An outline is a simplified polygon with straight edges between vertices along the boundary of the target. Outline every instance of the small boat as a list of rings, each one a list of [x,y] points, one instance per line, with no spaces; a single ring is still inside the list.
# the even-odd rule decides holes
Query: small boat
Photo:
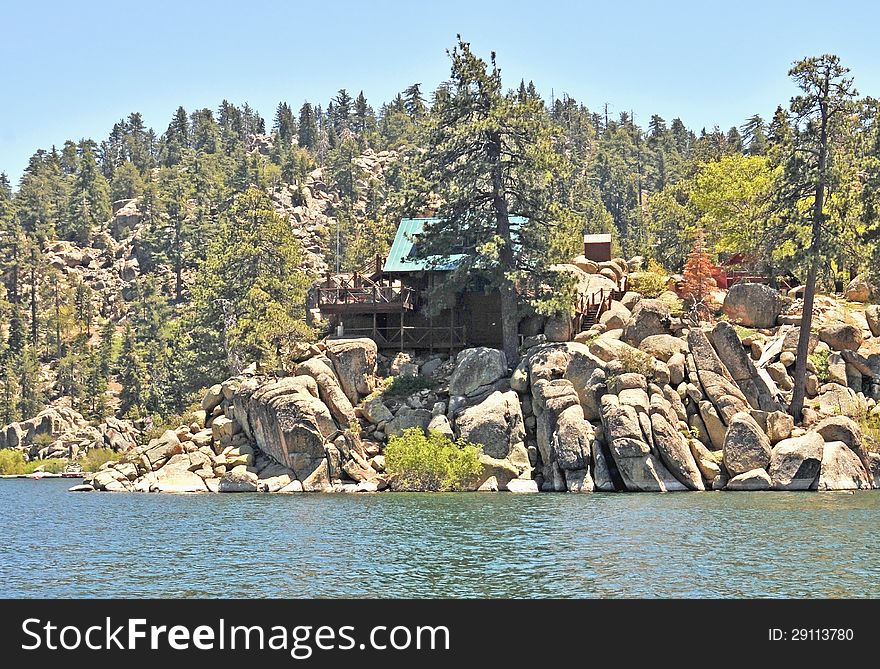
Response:
[[[61,478],[83,478],[85,474],[83,469],[80,464],[76,463],[70,463],[61,474]]]
[[[38,470],[26,475],[26,478],[38,480],[43,478],[45,476],[45,472],[41,470]]]

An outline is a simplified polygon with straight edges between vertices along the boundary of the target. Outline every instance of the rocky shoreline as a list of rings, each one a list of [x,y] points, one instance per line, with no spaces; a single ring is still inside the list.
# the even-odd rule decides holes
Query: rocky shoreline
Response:
[[[386,470],[383,452],[388,439],[414,426],[480,445],[482,473],[473,490],[527,492],[762,490],[850,490],[880,488],[880,454],[870,451],[858,420],[880,411],[874,394],[880,375],[871,347],[880,339],[866,321],[865,328],[823,317],[811,349],[828,354],[828,370],[818,370],[811,361],[804,425],[798,427],[786,412],[797,329],[789,324],[761,328],[762,319],[778,322],[791,302],[765,286],[748,284],[727,294],[724,312],[755,327],[743,339],[727,320],[705,328],[691,328],[670,313],[669,302],[628,293],[590,330],[570,341],[550,342],[546,333],[526,338],[520,363],[511,371],[501,350],[469,348],[453,356],[399,354],[392,359],[380,356],[372,339],[331,339],[303,347],[289,376],[259,375],[255,366],[209,390],[194,421],[130,451],[120,463],[109,463],[74,490],[161,492],[375,492],[394,489],[394,476]],[[383,376],[411,380],[414,391],[397,396],[384,389]]]

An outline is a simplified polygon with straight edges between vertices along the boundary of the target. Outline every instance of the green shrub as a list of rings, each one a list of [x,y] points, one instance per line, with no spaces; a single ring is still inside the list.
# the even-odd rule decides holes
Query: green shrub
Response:
[[[55,438],[52,434],[38,434],[33,437],[33,443],[37,448],[37,450],[41,450],[46,447],[50,445],[55,441]]]
[[[857,421],[861,429],[866,448],[870,451],[875,452],[880,452],[880,415],[869,413],[858,416]]]
[[[828,382],[829,358],[831,353],[830,349],[815,350],[808,358],[813,364],[820,383],[824,383]]]
[[[479,459],[480,450],[476,446],[463,442],[454,442],[443,435],[433,432],[426,436],[420,428],[412,428],[404,431],[402,435],[391,437],[384,451],[387,470],[394,476],[393,487],[398,490],[415,491],[448,491],[469,489],[474,486],[482,469]]]
[[[656,299],[667,290],[667,283],[668,275],[661,265],[652,259],[645,271],[630,273],[628,280],[628,286],[629,290],[637,292],[647,299]]]
[[[668,305],[670,311],[670,315],[675,318],[680,318],[685,315],[685,311],[684,301],[676,296],[675,294],[665,290],[659,297],[660,301]]]
[[[93,448],[88,451],[84,457],[79,463],[85,471],[90,472],[98,471],[101,465],[110,461],[118,461],[122,458],[122,453],[116,452],[108,448]]]
[[[654,368],[654,358],[649,354],[637,349],[624,348],[622,352],[618,355],[618,360],[622,365],[624,373],[634,373],[643,375],[648,379],[653,378]]]
[[[431,389],[434,384],[430,379],[422,376],[392,376],[384,380],[384,394],[391,396],[407,396],[424,389]]]
[[[26,461],[23,452],[13,449],[2,449],[0,452],[0,474],[5,475],[14,475],[29,474],[35,471],[39,468],[48,473],[59,473],[64,470],[68,462],[66,459],[56,458],[41,460]]]
[[[733,324],[733,328],[741,341],[749,337],[754,337],[758,332],[756,329],[750,328],[737,324]]]

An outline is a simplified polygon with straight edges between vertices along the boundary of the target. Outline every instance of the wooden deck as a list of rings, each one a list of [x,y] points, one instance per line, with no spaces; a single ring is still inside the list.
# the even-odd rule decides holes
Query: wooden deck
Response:
[[[324,314],[347,314],[398,313],[415,309],[415,291],[399,283],[361,275],[355,273],[349,276],[344,275],[328,276],[326,282],[318,287],[318,307]]]

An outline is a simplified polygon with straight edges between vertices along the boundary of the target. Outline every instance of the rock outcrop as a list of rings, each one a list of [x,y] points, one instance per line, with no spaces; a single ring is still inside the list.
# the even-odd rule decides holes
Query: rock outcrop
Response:
[[[730,289],[725,298],[722,308],[725,315],[733,321],[747,327],[762,328],[771,328],[776,326],[778,318],[786,306],[786,300],[774,289],[764,284],[746,283],[737,283]]]
[[[264,376],[252,370],[210,388],[204,396],[198,423],[168,431],[90,477],[83,489],[114,491],[213,492],[373,492],[394,488],[395,473],[386,471],[384,445],[414,428],[478,446],[482,471],[473,487],[482,491],[555,492],[731,490],[823,490],[872,488],[880,482],[880,457],[853,417],[880,416],[880,350],[866,314],[864,323],[818,305],[819,337],[811,336],[807,407],[803,424],[797,426],[788,412],[798,328],[774,323],[789,301],[767,286],[745,284],[728,293],[725,310],[756,331],[744,331],[724,322],[696,327],[670,314],[671,295],[655,301],[630,293],[577,341],[552,341],[544,316],[527,320],[520,361],[511,374],[502,351],[485,347],[465,349],[452,356],[411,352],[383,356],[371,340],[335,338],[298,347],[291,375]],[[624,263],[597,264],[593,275],[574,265],[566,266],[581,282],[613,281],[626,271]],[[3,429],[0,440],[23,444],[38,431],[36,423]],[[109,422],[99,431],[107,443],[126,439]],[[407,379],[407,383],[382,384],[379,372]],[[53,421],[43,416],[40,430]],[[792,322],[788,312],[779,321]]]

